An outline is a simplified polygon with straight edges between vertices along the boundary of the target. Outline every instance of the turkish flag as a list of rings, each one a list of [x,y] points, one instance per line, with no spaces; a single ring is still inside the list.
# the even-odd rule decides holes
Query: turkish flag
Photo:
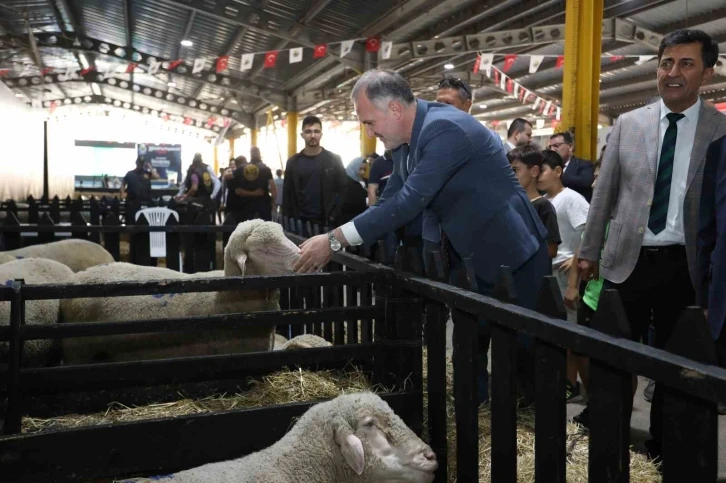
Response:
[[[58,105],[56,101],[52,101],[50,104],[49,109],[49,113],[53,113],[57,106]]]
[[[500,83],[500,75],[498,70],[496,69],[494,69],[494,83],[497,87]]]
[[[508,78],[506,82],[506,91],[511,94],[512,92],[513,94],[514,84],[514,83],[512,79],[510,78]]]
[[[169,62],[167,70],[173,70],[177,67],[183,63],[184,62],[180,59],[172,61]]]
[[[609,57],[611,62],[616,62],[624,59],[625,57],[622,55],[614,55]]]
[[[278,51],[270,51],[265,54],[265,58],[263,67],[266,68],[271,68],[275,67],[278,54]]]
[[[183,123],[186,125],[191,125],[192,123],[192,119],[189,117],[184,117],[184,119]]]
[[[551,121],[551,126],[554,131],[556,131],[560,123],[560,121],[555,119]]]
[[[518,55],[514,54],[510,54],[505,56],[503,68],[503,72],[508,72],[511,68],[513,64],[516,60]]]
[[[477,55],[472,71],[474,74],[478,74],[480,66],[481,59],[481,55]]]
[[[562,56],[558,56],[556,62],[556,68],[559,69],[563,67],[564,65],[564,56],[560,55]]]
[[[327,53],[327,44],[320,44],[315,46],[314,51],[314,58],[320,58],[324,57]]]
[[[94,70],[95,69],[93,66],[89,66],[88,68],[81,70],[81,75],[84,76],[88,74]]]
[[[216,65],[216,73],[220,73],[226,70],[228,65],[229,57],[230,56],[221,56],[217,58]]]
[[[527,94],[527,93],[526,89],[522,88],[521,88],[519,92],[519,98],[520,102],[524,102],[525,98],[525,97]]]
[[[380,38],[376,37],[369,37],[366,41],[366,51],[370,53],[377,53],[379,50],[381,45]]]
[[[45,76],[46,75],[50,73],[54,70],[53,67],[46,67],[41,71],[41,75]]]
[[[129,63],[126,69],[126,73],[132,73],[138,65],[139,64],[133,63]]]
[[[216,123],[216,117],[212,116],[210,116],[207,121],[206,125],[209,129],[210,128]]]

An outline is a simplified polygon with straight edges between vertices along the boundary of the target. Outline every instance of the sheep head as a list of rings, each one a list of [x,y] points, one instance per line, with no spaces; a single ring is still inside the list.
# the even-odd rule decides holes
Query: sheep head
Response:
[[[331,404],[328,415],[332,417],[333,438],[345,462],[356,474],[365,476],[365,481],[388,482],[431,483],[434,479],[434,473],[438,466],[434,452],[393,412],[388,404],[374,393],[359,393],[341,396],[326,404]]]
[[[256,219],[240,223],[230,237],[226,247],[224,259],[225,265],[224,271],[226,276],[257,275],[279,275],[293,272],[292,267],[299,257],[299,248],[285,236],[281,225]]]

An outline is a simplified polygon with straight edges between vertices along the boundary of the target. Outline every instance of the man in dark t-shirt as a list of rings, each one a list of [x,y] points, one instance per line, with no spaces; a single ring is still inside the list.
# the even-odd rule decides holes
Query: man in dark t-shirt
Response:
[[[369,206],[373,206],[385,189],[387,183],[393,171],[393,160],[390,151],[386,151],[383,156],[377,157],[372,163],[369,176],[368,185],[368,194]]]
[[[238,180],[239,186],[235,191],[241,201],[240,208],[241,217],[240,221],[244,221],[258,218],[267,221],[271,221],[271,212],[272,194],[270,185],[274,186],[271,170],[259,158],[250,160],[250,162],[235,171],[235,178]]]
[[[135,223],[135,216],[139,209],[151,202],[152,195],[151,190],[151,179],[159,179],[159,173],[147,162],[145,162],[143,157],[139,156],[136,160],[136,168],[126,173],[120,188],[120,198],[126,200],[126,224],[131,224]]]

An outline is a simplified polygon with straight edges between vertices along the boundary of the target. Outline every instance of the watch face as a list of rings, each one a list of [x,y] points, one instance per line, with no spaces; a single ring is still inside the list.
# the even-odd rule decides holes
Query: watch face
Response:
[[[341,242],[334,238],[331,241],[330,245],[332,250],[337,252],[338,251],[342,248]]]

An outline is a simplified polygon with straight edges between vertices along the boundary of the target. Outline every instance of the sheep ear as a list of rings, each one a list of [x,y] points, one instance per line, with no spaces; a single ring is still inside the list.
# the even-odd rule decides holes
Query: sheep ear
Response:
[[[361,475],[364,469],[365,461],[364,451],[362,443],[360,439],[352,433],[350,429],[342,428],[340,427],[335,430],[335,441],[340,446],[342,454],[346,462],[357,475]]]
[[[235,261],[237,264],[243,277],[245,274],[245,270],[246,262],[248,257],[246,253],[243,253],[236,257]]]

